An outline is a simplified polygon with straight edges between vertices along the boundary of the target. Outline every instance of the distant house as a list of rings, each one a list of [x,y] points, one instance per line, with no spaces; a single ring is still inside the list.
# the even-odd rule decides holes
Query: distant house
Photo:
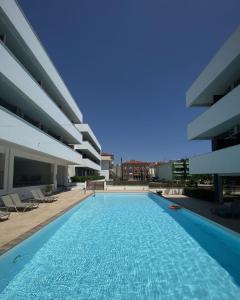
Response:
[[[157,167],[156,175],[159,179],[160,180],[172,181],[173,180],[184,180],[188,178],[189,176],[189,164],[188,160],[184,159],[180,160],[164,162],[159,163]]]
[[[109,180],[112,176],[113,169],[113,165],[114,155],[110,153],[101,153],[101,168],[100,175],[105,177],[106,180]]]
[[[136,181],[140,181],[149,180],[150,178],[155,176],[155,167],[156,163],[154,162],[149,162],[133,160],[128,160],[130,161],[126,161],[122,164],[123,180],[132,181],[130,180]]]
[[[113,167],[113,178],[116,179],[122,179],[122,168],[121,164],[115,164]]]

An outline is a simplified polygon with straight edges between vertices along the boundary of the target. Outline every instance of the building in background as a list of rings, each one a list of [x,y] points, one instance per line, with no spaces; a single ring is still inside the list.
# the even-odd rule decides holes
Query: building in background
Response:
[[[81,154],[82,156],[82,164],[69,167],[69,175],[70,177],[76,175],[76,176],[80,176],[99,175],[101,168],[101,146],[95,135],[88,124],[75,124],[76,128],[81,132],[82,136],[82,142],[81,144],[73,145],[74,150]]]
[[[164,162],[159,163],[157,167],[156,168],[156,178],[157,176],[159,180],[173,181],[174,180],[184,180],[188,179],[189,175],[189,163],[187,159],[183,159],[181,160],[180,160]]]
[[[188,125],[188,138],[191,140],[210,140],[212,144],[212,152],[190,158],[190,174],[214,174],[216,197],[219,201],[222,201],[222,176],[235,176],[240,174],[240,85],[240,25],[220,49],[194,82],[187,92],[186,97],[186,102],[188,107],[198,107],[200,106],[208,108],[200,116]]]
[[[101,168],[100,175],[105,177],[105,180],[113,179],[113,167],[114,155],[110,153],[103,153],[105,152],[101,153]]]
[[[130,181],[142,181],[149,180],[153,177],[155,176],[155,167],[156,163],[154,162],[149,162],[133,160],[131,160],[123,162],[122,167],[123,176],[123,180]]]
[[[121,180],[122,178],[122,168],[121,164],[115,164],[113,167],[113,179],[117,180]]]
[[[76,165],[89,170],[100,171],[100,146],[88,125],[83,123],[82,113],[47,54],[34,31],[18,5],[14,0],[0,1],[0,195],[17,192],[24,197],[30,197],[29,191],[36,187],[44,187],[51,184],[54,189],[68,184],[68,171],[69,165]]]

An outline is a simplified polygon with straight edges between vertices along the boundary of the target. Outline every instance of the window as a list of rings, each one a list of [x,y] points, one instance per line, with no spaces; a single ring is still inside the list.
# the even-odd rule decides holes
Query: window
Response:
[[[5,155],[2,153],[0,153],[0,189],[3,189],[4,185],[4,175],[5,159]]]
[[[51,164],[38,161],[37,161],[26,159],[19,157],[15,157],[14,160],[14,168],[13,187],[21,187],[39,185],[49,184],[53,183],[53,175],[52,171]]]

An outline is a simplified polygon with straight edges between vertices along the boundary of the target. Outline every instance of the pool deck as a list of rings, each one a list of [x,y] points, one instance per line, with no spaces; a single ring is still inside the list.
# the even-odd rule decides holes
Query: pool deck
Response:
[[[220,204],[210,202],[194,198],[192,198],[182,195],[167,195],[166,198],[190,210],[211,220],[237,232],[240,233],[240,219],[228,218],[223,218],[218,216],[211,213],[211,208],[216,208],[220,206]]]
[[[41,203],[38,208],[30,211],[24,212],[12,212],[10,216],[9,220],[3,221],[0,222],[0,255],[2,254],[43,227],[68,210],[78,203],[82,201],[93,193],[90,190],[85,193],[79,190],[64,192],[58,194],[58,201],[51,203]]]

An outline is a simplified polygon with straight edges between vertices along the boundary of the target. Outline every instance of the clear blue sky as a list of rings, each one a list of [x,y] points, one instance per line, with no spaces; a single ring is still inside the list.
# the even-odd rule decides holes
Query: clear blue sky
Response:
[[[175,159],[210,151],[209,141],[187,141],[187,124],[200,113],[202,109],[187,109],[185,103],[185,92],[199,73],[239,23],[240,0],[119,0],[43,0],[39,1],[27,0],[19,0],[19,2],[57,68],[80,107],[86,121],[90,124],[102,145],[104,151],[113,152],[117,158],[149,160]]]

